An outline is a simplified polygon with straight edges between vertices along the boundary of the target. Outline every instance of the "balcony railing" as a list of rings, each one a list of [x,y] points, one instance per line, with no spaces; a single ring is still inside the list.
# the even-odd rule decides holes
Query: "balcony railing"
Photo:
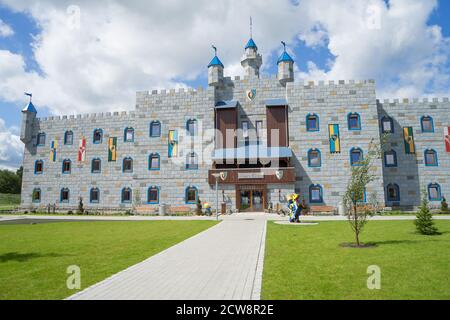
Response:
[[[215,169],[209,170],[208,178],[209,184],[214,185],[216,182],[216,174],[218,177],[218,183],[221,184],[290,184],[295,183],[296,177],[295,168],[290,167],[288,168],[255,168],[249,169],[245,168],[239,169]]]

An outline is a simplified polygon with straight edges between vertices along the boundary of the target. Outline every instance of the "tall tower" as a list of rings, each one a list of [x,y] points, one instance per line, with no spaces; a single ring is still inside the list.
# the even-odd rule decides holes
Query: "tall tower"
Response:
[[[32,103],[32,96],[31,94],[27,94],[30,98],[29,102],[26,106],[22,111],[21,129],[20,140],[26,144],[30,142],[32,138],[33,128],[37,113],[36,109]]]
[[[278,68],[278,79],[283,85],[287,83],[288,82],[293,82],[294,80],[294,71],[293,69],[294,61],[286,51],[286,45],[283,41],[281,42],[284,48],[284,50],[277,62]]]
[[[212,46],[215,52],[215,55],[211,61],[208,66],[208,85],[211,86],[217,86],[215,87],[222,85],[223,81],[223,74],[224,66],[220,60],[217,55],[217,48],[214,46]]]
[[[252,21],[250,17],[250,38],[245,47],[245,53],[242,59],[241,64],[245,71],[245,76],[250,77],[255,77],[259,78],[260,73],[259,70],[262,64],[262,56],[258,52],[258,48],[253,39],[252,38]]]

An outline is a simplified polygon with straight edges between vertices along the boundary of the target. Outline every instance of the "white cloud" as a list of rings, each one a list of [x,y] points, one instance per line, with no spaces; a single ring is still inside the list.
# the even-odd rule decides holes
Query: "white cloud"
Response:
[[[14,35],[14,30],[1,19],[0,20],[0,38],[3,37],[9,37]]]
[[[3,119],[0,118],[0,169],[17,169],[22,160],[23,150],[23,145],[18,134],[16,136],[17,128],[7,128]]]

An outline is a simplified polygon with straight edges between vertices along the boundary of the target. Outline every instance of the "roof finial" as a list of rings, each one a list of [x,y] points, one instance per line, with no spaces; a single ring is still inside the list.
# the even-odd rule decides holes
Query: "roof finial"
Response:
[[[24,95],[28,96],[30,99],[30,104],[32,101],[32,93],[29,93],[25,92]]]
[[[252,18],[250,15],[250,38],[252,38]]]
[[[283,41],[281,41],[281,45],[282,44],[284,48],[284,52],[286,52],[286,43]]]
[[[213,44],[212,47],[215,53],[215,56],[217,56],[217,49]]]

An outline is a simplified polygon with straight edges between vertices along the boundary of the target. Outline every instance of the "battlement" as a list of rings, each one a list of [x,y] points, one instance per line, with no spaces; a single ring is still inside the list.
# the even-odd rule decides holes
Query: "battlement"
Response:
[[[396,99],[390,99],[378,100],[377,98],[377,103],[384,106],[398,106],[396,105],[404,106],[408,106],[420,104],[423,105],[434,105],[447,104],[449,103],[449,99],[448,97],[444,97],[442,98],[420,98],[422,99],[417,98],[409,99],[410,98]]]
[[[89,119],[93,119],[116,118],[125,118],[134,117],[137,113],[134,111],[118,111],[116,112],[109,112],[95,113],[85,114],[69,115],[53,116],[38,118],[36,119],[41,123],[45,122],[71,120]]]
[[[136,94],[137,101],[144,99],[154,99],[162,97],[174,97],[179,96],[177,97],[184,98],[190,96],[201,95],[206,93],[212,88],[205,88],[200,86],[195,89],[193,88],[181,88],[165,89],[145,91],[137,91]]]

